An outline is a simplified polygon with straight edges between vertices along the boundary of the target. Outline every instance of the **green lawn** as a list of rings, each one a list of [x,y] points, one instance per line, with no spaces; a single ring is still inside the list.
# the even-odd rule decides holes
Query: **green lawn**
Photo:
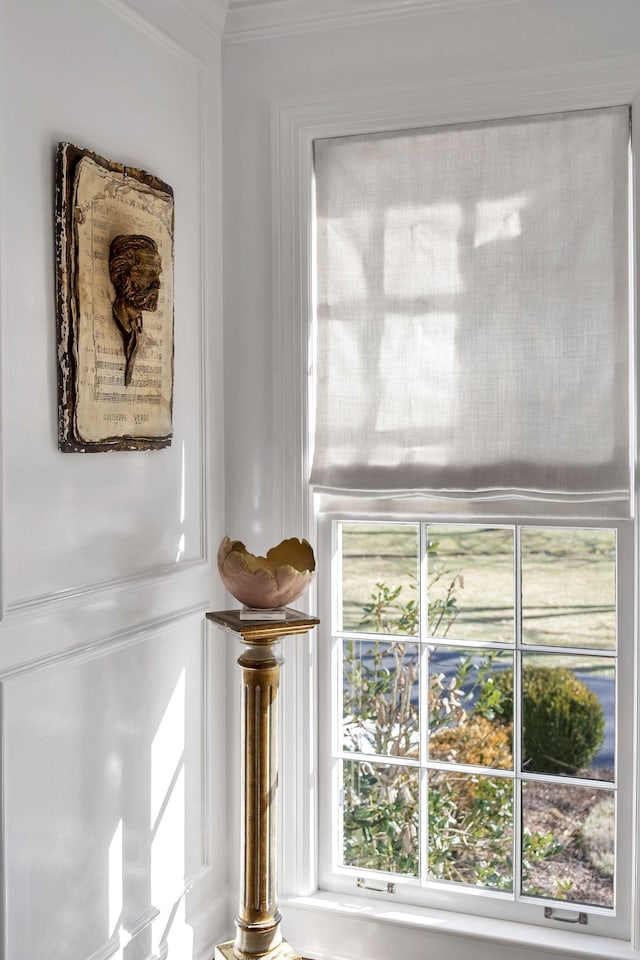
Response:
[[[526,527],[522,531],[522,599],[524,643],[612,650],[615,646],[615,531],[606,530],[579,530]],[[429,602],[454,600],[458,613],[453,621],[446,616],[433,635],[449,639],[510,642],[514,633],[514,569],[512,529],[479,526],[430,525],[429,538],[433,553],[429,558]],[[379,582],[390,588],[401,587],[398,603],[417,598],[415,587],[418,572],[419,544],[418,526],[413,524],[344,524],[342,529],[343,589],[343,629],[354,630],[361,623],[364,609]]]

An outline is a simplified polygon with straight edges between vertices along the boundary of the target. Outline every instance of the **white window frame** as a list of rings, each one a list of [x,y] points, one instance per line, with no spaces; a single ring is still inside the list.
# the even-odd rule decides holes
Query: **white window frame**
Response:
[[[544,906],[550,906],[557,916],[573,919],[579,910],[588,916],[588,933],[600,936],[624,936],[630,921],[630,893],[623,879],[630,874],[632,858],[623,821],[632,819],[632,812],[624,801],[632,791],[630,771],[620,763],[620,756],[633,756],[633,743],[630,730],[619,722],[616,713],[616,795],[623,800],[618,805],[616,848],[616,911],[587,905],[579,908],[543,897],[515,899],[510,895],[471,887],[464,889],[436,881],[423,887],[413,879],[405,880],[393,875],[376,877],[375,871],[351,867],[334,867],[330,850],[322,851],[318,858],[320,887],[344,894],[354,893],[357,877],[361,877],[369,887],[383,887],[388,880],[394,882],[396,898],[422,908],[437,907],[444,910],[458,909],[468,915],[483,916],[489,913],[497,919],[532,923],[542,922]],[[633,521],[527,518],[516,516],[449,516],[444,511],[437,516],[358,516],[354,514],[323,513],[318,522],[318,552],[321,557],[331,556],[337,561],[333,527],[335,522],[393,522],[478,525],[497,528],[530,527],[537,526],[570,529],[604,528],[617,530],[617,556],[633,556]],[[633,651],[626,651],[620,637],[633,621],[633,605],[627,602],[627,597],[633,594],[633,569],[617,569],[617,618],[618,650],[616,702],[631,701],[633,694],[633,671],[628,668],[628,662],[633,659]],[[323,688],[332,690],[333,702],[320,708],[319,743],[321,753],[331,757],[336,751],[335,727],[341,716],[337,700],[335,650],[332,657],[324,649],[319,661],[319,677]],[[335,626],[337,616],[335,592],[330,589],[328,573],[319,594],[319,616],[327,628],[322,636],[323,648],[341,633]],[[331,837],[336,844],[334,792],[326,781],[321,791],[319,822],[321,836]],[[320,772],[326,771],[330,763],[321,761]]]
[[[481,82],[372,92],[362,97],[347,96],[330,100],[276,102],[272,109],[272,141],[274,253],[273,276],[275,330],[273,383],[281,385],[274,397],[275,442],[283,453],[275,479],[281,491],[280,511],[283,529],[301,531],[314,543],[318,543],[312,498],[308,488],[310,415],[307,409],[310,322],[313,314],[313,141],[322,138],[629,104],[635,129],[640,130],[640,64],[600,65],[563,72],[515,75]],[[317,929],[326,956],[342,951],[351,937],[354,956],[377,960],[393,955],[424,957],[426,932],[476,937],[496,943],[528,945],[535,949],[619,960],[640,956],[640,910],[634,910],[629,941],[577,933],[554,922],[538,926],[389,903],[372,893],[367,900],[318,891],[318,630],[308,637],[286,651],[282,691],[280,816],[287,829],[280,829],[280,898],[287,925],[285,934],[293,941],[297,923],[306,934]],[[633,778],[634,865],[631,904],[636,904],[640,877],[638,787],[638,763],[636,759]],[[638,587],[636,582],[633,599],[636,642],[633,701],[637,704]],[[363,917],[378,924],[374,944],[364,931]],[[631,727],[637,756],[639,712],[636,706]],[[633,163],[633,193],[639,197],[638,163]],[[637,385],[635,373],[631,385],[631,410],[636,410]],[[638,218],[634,217],[635,249],[639,249]],[[633,551],[638,556],[637,520]],[[637,491],[631,508],[638,517]],[[308,600],[313,608],[318,601],[312,591]],[[637,365],[637,341],[631,347]],[[357,943],[367,942],[364,953]],[[330,932],[325,920],[331,914]]]

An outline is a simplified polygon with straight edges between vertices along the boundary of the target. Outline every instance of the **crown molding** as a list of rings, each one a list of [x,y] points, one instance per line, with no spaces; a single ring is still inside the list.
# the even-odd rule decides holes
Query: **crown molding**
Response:
[[[176,0],[178,6],[184,10],[200,27],[220,41],[222,40],[227,16],[228,0]]]
[[[328,29],[376,21],[396,19],[426,13],[458,10],[462,8],[480,8],[521,4],[526,0],[229,0],[223,39],[225,43],[233,43],[270,38],[293,33],[309,32],[319,29]],[[201,4],[204,0],[190,0]]]
[[[182,32],[179,27],[182,21],[191,27],[195,27],[220,42],[222,41],[229,0],[98,0],[141,27],[146,23],[147,27],[158,35],[164,33],[167,39],[179,45],[178,37]]]

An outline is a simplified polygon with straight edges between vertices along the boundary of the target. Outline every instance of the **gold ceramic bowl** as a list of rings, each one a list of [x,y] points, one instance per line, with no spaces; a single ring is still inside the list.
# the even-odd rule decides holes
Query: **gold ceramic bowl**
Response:
[[[233,597],[246,606],[265,609],[289,605],[299,598],[311,582],[315,569],[315,560],[313,550],[308,541],[295,538],[286,539],[268,551],[266,557],[251,555],[241,541],[233,541],[224,536],[218,551],[218,567],[221,578],[226,588]]]

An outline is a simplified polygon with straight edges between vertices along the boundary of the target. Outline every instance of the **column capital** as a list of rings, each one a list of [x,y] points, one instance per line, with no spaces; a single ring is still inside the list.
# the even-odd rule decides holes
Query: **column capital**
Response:
[[[255,643],[270,643],[284,636],[307,633],[312,628],[320,623],[319,619],[290,608],[286,608],[286,620],[242,620],[238,609],[225,611],[208,612],[205,617],[224,629],[238,635],[244,642]]]

